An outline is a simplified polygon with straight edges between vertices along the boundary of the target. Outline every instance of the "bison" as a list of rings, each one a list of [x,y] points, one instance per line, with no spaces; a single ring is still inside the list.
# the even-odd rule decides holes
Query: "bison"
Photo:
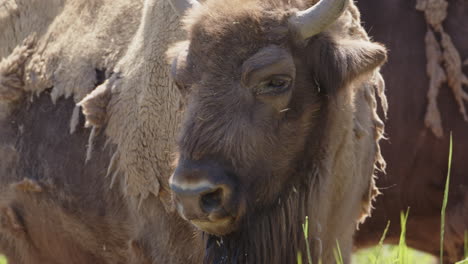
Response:
[[[146,1],[141,21],[134,37],[130,41],[139,10],[126,7],[126,3],[73,1],[55,6],[50,16],[16,16],[26,3],[12,4],[7,17],[14,19],[32,18],[31,29],[20,31],[3,56],[7,56],[17,44],[19,49],[2,62],[3,137],[2,182],[2,249],[13,262],[26,263],[46,261],[61,263],[72,261],[102,263],[134,262],[199,263],[204,255],[206,262],[232,262],[255,261],[294,262],[298,253],[306,254],[306,243],[310,244],[314,258],[333,263],[332,250],[338,245],[348,262],[355,225],[368,213],[375,190],[372,177],[375,164],[381,161],[378,143],[383,127],[376,112],[376,91],[383,97],[378,67],[386,60],[385,48],[369,41],[359,22],[359,14],[353,4],[346,1],[323,1],[309,8],[314,3],[270,1],[221,2],[209,1],[193,11],[186,23],[189,28],[189,39],[171,49],[174,78],[187,100],[183,100],[168,78],[163,55],[168,43],[183,39],[185,34],[178,31],[178,19],[165,1]],[[170,186],[175,191],[174,202],[179,214],[204,231],[200,233],[174,212],[168,181],[176,128],[180,125],[178,108],[187,109],[179,142],[178,161]],[[63,95],[72,97],[83,109],[88,127],[93,125],[86,148],[84,144],[88,131],[76,128],[83,122],[72,100],[60,99]],[[306,221],[309,216],[309,241],[305,240],[301,225]],[[71,115],[73,135],[67,135],[67,118]],[[75,162],[64,165],[68,152],[73,153]],[[38,34],[22,45],[18,42],[33,32]],[[93,21],[96,25],[89,33],[85,24]],[[15,30],[1,36],[12,41]],[[191,187],[209,188],[201,192]],[[106,40],[112,49],[105,49]],[[46,244],[47,239],[57,240]],[[262,79],[271,75],[272,80]]]
[[[381,45],[370,41],[360,24],[358,10],[348,0],[320,1],[311,7],[307,1],[225,1],[215,0],[202,3],[174,1],[173,7],[193,7],[184,19],[188,39],[174,45],[168,52],[174,81],[186,99],[185,114],[177,144],[177,165],[169,181],[178,214],[204,232],[206,242],[205,263],[294,263],[300,253],[305,254],[309,244],[314,262],[335,263],[333,252],[339,246],[345,263],[349,263],[352,246],[352,238],[357,225],[368,213],[371,201],[376,192],[373,181],[374,166],[381,161],[378,143],[384,127],[376,112],[376,96],[381,95],[382,79],[378,72],[380,66],[386,61],[386,49]],[[310,227],[305,239],[302,225],[307,219]]]

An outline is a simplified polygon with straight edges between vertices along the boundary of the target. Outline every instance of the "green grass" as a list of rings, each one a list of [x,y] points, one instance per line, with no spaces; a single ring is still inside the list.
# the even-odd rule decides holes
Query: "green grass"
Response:
[[[440,241],[440,264],[443,264],[443,260],[444,246],[443,248],[445,229],[445,214],[448,201],[449,186],[450,180],[450,176],[452,160],[452,153],[453,149],[452,134],[450,134],[449,155],[448,165],[448,169],[447,174],[443,200],[441,214],[441,220]]]
[[[342,264],[344,263],[340,247],[339,242],[340,241],[336,240],[336,245],[337,245],[335,249],[334,250],[334,256],[336,260],[337,264]]]
[[[399,264],[399,255],[401,251],[400,246],[384,245],[381,247],[377,246],[372,248],[361,250],[354,254],[352,258],[353,262],[351,263],[362,264]],[[405,262],[411,264],[435,264],[435,258],[432,256],[413,249],[407,248],[406,252],[406,256],[408,260],[413,262]],[[377,250],[379,253],[379,258],[377,259],[375,258]]]
[[[406,244],[406,224],[407,220],[410,216],[410,210],[408,209],[405,213],[401,212],[400,222],[401,230],[399,244],[394,246],[383,244],[387,232],[391,222],[388,222],[378,245],[375,247],[359,251],[352,256],[353,263],[362,264],[428,264],[435,264],[435,258],[432,256],[409,248]]]
[[[1,256],[0,257],[0,264],[7,264],[7,262],[5,258],[6,257]]]
[[[409,209],[408,207],[406,214],[402,212],[400,216],[400,222],[401,230],[399,243],[398,248],[399,249],[398,254],[398,263],[403,264],[408,264],[412,263],[411,255],[408,252],[408,248],[406,244],[406,225],[409,214]]]
[[[308,237],[308,225],[309,223],[308,216],[306,216],[304,225],[303,223],[302,225],[303,231],[306,243],[307,251],[307,255],[308,263],[311,264],[312,264],[312,260],[310,248]]]
[[[400,223],[401,228],[400,239],[398,245],[384,245],[385,238],[391,222],[388,222],[386,227],[383,231],[383,233],[378,245],[372,248],[361,250],[355,253],[352,257],[352,263],[359,264],[433,264],[437,263],[436,258],[430,255],[408,248],[406,244],[406,225],[407,221],[410,216],[410,210],[408,207],[407,213],[401,212]],[[453,145],[452,135],[450,135],[450,143],[449,147],[448,168],[442,204],[441,215],[440,248],[440,264],[443,264],[443,253],[445,222],[445,216],[448,199],[449,188],[452,159]],[[465,231],[464,246],[465,259],[454,264],[468,264],[468,231]],[[335,258],[337,263],[340,264],[343,262],[338,242],[337,243],[337,248],[335,251]],[[302,264],[302,260],[297,262]],[[308,220],[306,219],[306,224]]]

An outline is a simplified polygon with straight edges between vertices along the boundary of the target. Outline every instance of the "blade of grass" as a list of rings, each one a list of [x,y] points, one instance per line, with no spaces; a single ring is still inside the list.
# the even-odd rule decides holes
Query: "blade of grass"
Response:
[[[443,264],[444,244],[445,224],[445,214],[448,200],[448,196],[450,179],[451,166],[452,162],[453,142],[452,137],[452,133],[450,133],[449,155],[448,162],[448,168],[445,187],[443,200],[441,212],[441,219],[440,240],[440,264]]]
[[[312,259],[311,254],[308,237],[308,228],[309,220],[307,215],[305,218],[305,223],[302,224],[303,231],[305,239],[306,247],[306,251],[308,260],[308,264],[312,264]],[[301,255],[301,259],[302,261],[302,257]]]
[[[406,244],[406,225],[409,213],[410,208],[408,207],[406,214],[402,212],[401,213],[400,218],[401,230],[399,243],[398,248],[398,256],[397,260],[399,264],[405,264],[409,263],[408,260],[408,248]]]
[[[302,264],[302,252],[300,251],[298,251],[297,256],[297,264]]]
[[[336,240],[337,247],[335,248],[334,253],[335,259],[337,264],[342,264],[344,263],[340,247],[338,240]]]
[[[383,233],[378,244],[378,248],[377,253],[373,262],[374,264],[378,264],[379,263],[378,261],[383,247],[383,243],[386,237],[386,235],[388,231],[390,225],[390,221],[388,221]]]

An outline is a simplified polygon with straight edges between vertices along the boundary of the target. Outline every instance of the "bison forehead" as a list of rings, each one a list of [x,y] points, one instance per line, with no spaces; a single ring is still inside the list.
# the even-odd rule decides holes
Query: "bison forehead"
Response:
[[[234,7],[232,3],[226,2],[221,5],[209,4],[191,13],[185,22],[189,33],[190,45],[189,53],[204,61],[209,60],[232,64],[236,62],[240,63],[252,55],[262,47],[272,44],[281,45],[287,42],[289,29],[287,24],[288,12],[281,10],[275,10],[261,7],[258,2],[250,2],[249,4]]]

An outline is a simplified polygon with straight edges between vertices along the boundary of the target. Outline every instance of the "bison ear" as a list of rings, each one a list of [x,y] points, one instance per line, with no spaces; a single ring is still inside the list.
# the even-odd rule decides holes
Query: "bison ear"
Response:
[[[317,70],[316,73],[318,80],[328,93],[333,93],[338,89],[346,86],[350,83],[366,75],[371,73],[385,62],[387,58],[387,52],[385,47],[380,44],[362,40],[350,40],[330,41],[326,44],[322,43],[318,56],[314,58],[320,60],[313,64]]]

